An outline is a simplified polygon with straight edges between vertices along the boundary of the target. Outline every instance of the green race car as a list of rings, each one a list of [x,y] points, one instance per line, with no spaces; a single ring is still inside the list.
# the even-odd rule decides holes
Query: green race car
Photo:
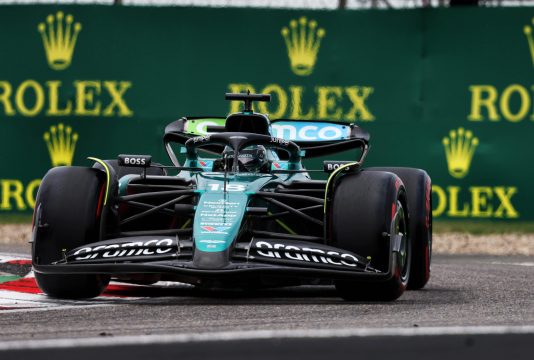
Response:
[[[93,167],[59,167],[51,169],[44,178],[38,193],[34,217],[32,258],[37,284],[47,295],[60,298],[86,298],[98,296],[111,280],[148,284],[161,280],[182,282],[205,287],[271,287],[307,284],[333,284],[344,299],[388,301],[398,298],[406,288],[418,289],[424,287],[430,276],[432,226],[430,178],[423,170],[408,168],[361,168],[369,148],[369,134],[354,124],[341,124],[325,121],[270,120],[266,115],[253,112],[253,101],[269,101],[271,96],[262,94],[227,94],[226,99],[245,102],[243,111],[221,118],[182,118],[166,126],[163,141],[173,165],[165,166],[154,163],[149,155],[121,155],[115,160],[96,160]],[[349,150],[355,153],[353,161],[324,161],[322,171],[328,173],[327,181],[313,180],[301,159],[332,154]]]

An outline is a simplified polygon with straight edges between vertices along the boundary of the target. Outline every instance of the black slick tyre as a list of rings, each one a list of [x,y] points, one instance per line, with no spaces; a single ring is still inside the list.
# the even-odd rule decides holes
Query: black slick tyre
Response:
[[[341,297],[350,301],[392,301],[401,296],[407,286],[410,275],[411,242],[407,233],[408,227],[408,217],[404,187],[401,180],[394,174],[387,172],[369,172],[363,171],[358,173],[345,175],[339,179],[335,189],[331,209],[331,237],[333,246],[350,251],[362,256],[371,258],[370,266],[383,272],[387,272],[391,266],[391,277],[384,281],[335,280],[336,288]],[[398,248],[394,250],[393,243],[397,244]]]
[[[431,192],[431,180],[428,174],[424,170],[412,168],[394,167],[367,168],[366,171],[388,171],[393,173],[400,177],[404,184],[406,189],[408,206],[410,217],[410,227],[409,232],[413,240],[413,247],[410,279],[408,285],[408,289],[414,290],[423,288],[429,280],[431,271],[432,239],[432,215]]]
[[[39,189],[36,201],[36,208],[34,230],[34,241],[32,247],[32,261],[34,265],[48,265],[62,259],[64,252],[86,244],[100,240],[100,221],[106,184],[105,173],[95,169],[79,167],[57,167],[50,170],[44,177]],[[47,274],[36,271],[35,275],[38,286],[46,294],[52,297],[73,299],[97,297],[103,291],[109,282],[109,276],[89,274]]]

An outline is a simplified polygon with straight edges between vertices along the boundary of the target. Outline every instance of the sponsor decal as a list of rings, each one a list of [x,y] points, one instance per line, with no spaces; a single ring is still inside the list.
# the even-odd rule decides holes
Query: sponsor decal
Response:
[[[502,186],[471,186],[467,189],[457,186],[450,186],[444,187],[437,185],[432,185],[432,192],[434,196],[432,216],[437,217],[442,215],[446,215],[453,218],[494,218],[511,219],[518,218],[520,215],[515,207],[512,199],[518,192],[518,188],[512,186],[508,187]]]
[[[68,125],[66,117],[132,117],[134,113],[127,101],[127,91],[133,87],[132,81],[114,80],[96,80],[95,74],[90,74],[91,80],[74,79],[68,82],[56,79],[37,80],[33,78],[22,79],[11,81],[0,79],[0,117],[8,118],[18,116],[37,119],[64,118],[61,122],[51,127],[42,135],[50,157],[52,167],[72,165],[79,136],[78,132]],[[71,14],[58,11],[49,15],[34,25],[34,36],[41,39],[48,67],[56,73],[67,69],[71,66],[82,29],[82,24]],[[34,208],[37,189],[42,179],[24,180],[8,178],[0,180],[0,211],[24,211]]]
[[[151,164],[152,156],[148,155],[119,155],[118,158],[119,165],[123,166],[138,167],[149,167]]]
[[[492,123],[498,122],[503,119],[508,122],[513,123],[523,122],[525,120],[534,120],[534,109],[531,105],[534,101],[534,85],[515,83],[500,87],[488,84],[473,84],[468,87],[471,105],[469,114],[467,120],[473,122],[479,122],[488,120]],[[532,32],[534,24],[534,18],[532,18],[530,24],[526,24],[523,28],[523,32],[526,38],[530,52],[530,57],[528,60],[534,68],[534,36]]]
[[[213,168],[214,161],[212,160],[199,160],[198,163],[204,170],[211,171]]]
[[[532,26],[533,24],[534,26],[534,18],[532,18],[531,23],[531,25],[525,25],[523,31],[524,29],[524,34],[526,35],[530,51],[531,58],[533,66],[534,66],[534,38],[532,32]]]
[[[202,243],[205,247],[207,249],[212,250],[216,250],[218,246],[226,244],[226,241],[222,240],[217,240],[205,239],[201,239],[203,240],[199,240],[198,243]]]
[[[246,92],[271,94],[274,100],[269,103],[261,102],[256,105],[259,112],[268,114],[273,119],[315,120],[326,119],[324,120],[351,122],[360,121],[365,122],[374,121],[375,117],[369,106],[369,98],[374,92],[374,87],[358,85],[346,86],[327,85],[323,84],[319,85],[304,86],[300,84],[283,85],[275,83],[270,83],[262,85],[247,83],[229,83],[228,88],[229,92],[236,93]],[[281,32],[287,52],[291,72],[300,78],[312,75],[316,67],[318,55],[322,40],[326,34],[326,30],[318,26],[316,21],[302,17],[298,19],[290,19],[288,27],[283,27]],[[230,108],[230,113],[240,112],[240,103],[231,101]]]
[[[443,187],[434,183],[431,190],[434,199],[432,213],[435,218],[444,215],[453,218],[493,218],[514,219],[520,216],[514,205],[512,198],[518,192],[518,188],[513,186],[470,186],[467,190],[457,185]],[[470,131],[460,127],[456,130],[452,130],[442,140],[449,174],[456,179],[463,179],[468,175],[476,148],[479,144],[479,139]],[[430,222],[427,218],[427,227]]]
[[[350,137],[350,127],[346,125],[317,122],[297,122],[295,121],[287,122],[282,121],[272,124],[272,130],[275,137],[293,141],[330,141],[346,139]]]
[[[135,114],[129,107],[124,97],[128,89],[132,88],[132,82],[126,81],[74,80],[71,87],[58,80],[50,80],[42,84],[34,80],[24,80],[18,85],[0,79],[0,102],[3,106],[3,115],[10,117],[15,116],[34,117],[42,114],[48,117],[69,116],[92,117],[130,117]],[[67,99],[64,106],[60,107],[63,103],[63,99]],[[32,103],[31,98],[35,99]]]
[[[75,261],[112,258],[119,258],[135,256],[150,256],[168,254],[173,251],[177,251],[177,241],[170,238],[166,238],[164,239],[151,239],[146,241],[142,240],[127,242],[107,244],[103,244],[94,246],[88,246],[76,249],[67,255],[67,260],[73,260]]]
[[[271,125],[273,137],[293,141],[328,141],[343,140],[350,137],[350,126],[342,124],[326,123],[317,121],[317,122],[279,121]],[[203,135],[208,136],[206,128],[215,124],[215,121],[208,119],[206,120],[195,120],[187,121],[185,127],[187,132],[196,135]],[[224,125],[225,120],[221,119],[217,119],[218,126]]]
[[[238,215],[237,210],[240,204],[237,202],[233,202],[222,199],[218,201],[213,201],[207,200],[202,202],[198,207],[200,208],[201,221],[200,225],[203,233],[207,232],[212,233],[227,234],[227,231],[235,221]]]
[[[236,192],[237,188],[225,193],[214,193],[210,191],[204,192],[199,200],[195,214],[193,229],[193,238],[197,248],[202,251],[210,251],[208,252],[222,251],[228,248],[237,235],[246,210],[246,206],[248,202],[248,195],[241,192]],[[222,190],[223,183],[210,183],[210,185],[218,185],[216,188]],[[215,186],[208,186],[208,188],[215,188]],[[210,242],[203,242],[203,240],[209,240]],[[236,185],[244,185],[240,184],[233,184]]]
[[[74,22],[74,17],[70,14],[65,17],[62,11],[58,11],[55,15],[51,14],[47,16],[46,21],[38,24],[38,30],[41,35],[45,51],[48,64],[52,70],[64,70],[70,66],[77,39],[83,25],[78,22]]]
[[[288,170],[288,163],[286,162],[273,162],[271,168],[271,170]]]
[[[449,174],[454,177],[459,179],[464,177],[468,174],[472,159],[479,142],[478,138],[473,136],[473,133],[469,130],[465,130],[461,127],[456,130],[451,130],[449,136],[445,136],[442,141],[445,151]]]
[[[193,143],[203,142],[207,142],[210,141],[211,135],[202,135],[204,136],[200,136],[193,138]]]
[[[11,211],[13,210],[22,211],[35,208],[35,206],[37,191],[41,183],[41,179],[36,179],[26,183],[16,179],[0,179],[0,211]]]
[[[273,137],[271,137],[271,143],[278,144],[283,146],[287,146],[289,143],[289,141],[285,139],[281,138]]]
[[[229,83],[228,88],[229,92],[236,93],[243,92],[248,90],[252,93],[269,93],[274,97],[270,103],[260,102],[256,105],[259,112],[269,114],[271,119],[318,120],[353,122],[358,121],[367,122],[374,121],[375,117],[368,104],[369,99],[374,91],[374,87],[357,85],[351,86],[317,86],[309,88],[299,85],[284,86],[279,84],[269,84],[262,87],[249,83]],[[230,113],[240,112],[240,107],[238,102],[230,102]],[[307,103],[304,99],[309,99],[311,95],[314,99],[312,103]]]
[[[214,244],[223,244],[226,242],[223,240],[207,240],[206,239],[198,241],[201,243]]]
[[[520,214],[515,205],[514,198],[520,191],[517,186],[505,186],[498,184],[491,186],[471,186],[465,188],[456,184],[449,186],[441,186],[434,184],[432,188],[433,208],[432,213],[435,218],[444,215],[453,218],[481,218],[514,219],[520,218]],[[486,84],[473,84],[468,87],[468,96],[470,107],[467,120],[471,123],[487,122],[491,124],[498,124],[504,121],[510,123],[519,123],[534,120],[534,109],[532,105],[534,98],[534,89],[532,85],[516,83],[498,86]],[[450,135],[442,140],[445,148],[449,174],[456,179],[462,179],[468,176],[472,160],[479,141],[470,131],[460,129],[450,131]],[[529,62],[534,66],[534,41],[532,30],[534,19],[523,27],[523,32],[526,38],[530,52]]]
[[[503,88],[502,90],[495,86],[491,85],[472,85],[468,87],[471,103],[470,112],[467,119],[472,122],[480,122],[488,120],[492,123],[501,121],[503,119],[511,123],[518,123],[526,120],[530,120],[534,119],[534,110],[531,106],[534,99],[534,86],[521,84],[512,84]]]
[[[326,33],[324,29],[318,27],[316,20],[308,20],[305,16],[297,20],[291,20],[288,27],[283,27],[281,31],[287,50],[287,54],[289,58],[292,72],[299,76],[309,76],[313,71],[322,40]]]
[[[49,131],[44,133],[43,138],[47,146],[51,161],[53,167],[60,166],[71,166],[77,142],[79,137],[77,133],[73,131],[71,126],[65,126],[61,122],[56,126],[51,126]]]
[[[354,161],[333,161],[329,160],[323,162],[323,171],[327,173],[331,173],[333,172],[342,166],[349,164],[354,163]],[[349,166],[340,171],[349,171],[354,166]]]
[[[224,126],[227,119],[200,119],[198,120],[186,120],[184,127],[184,132],[196,135],[208,135],[207,128],[210,126]]]
[[[318,248],[290,245],[279,243],[272,243],[265,241],[257,241],[253,246],[257,255],[266,258],[292,260],[313,263],[339,266],[342,267],[349,267],[353,268],[358,266],[359,261],[355,255],[349,253],[330,250],[323,250]]]
[[[202,232],[203,233],[222,234],[228,234],[228,230],[231,228],[228,226],[211,226],[207,225],[205,226],[201,226]]]
[[[92,76],[92,80],[76,80],[71,83],[67,84],[60,80],[47,80],[41,83],[33,79],[20,80],[19,84],[0,79],[0,102],[3,110],[2,114],[8,117],[16,116],[33,117],[40,115],[48,117],[74,116],[87,117],[130,117],[135,114],[128,105],[125,97],[126,93],[132,86],[132,81],[109,81],[93,80],[96,77]],[[67,69],[71,64],[78,37],[82,29],[81,23],[75,22],[72,14],[65,15],[61,10],[54,14],[49,14],[44,22],[40,22],[37,26],[44,47],[47,63],[52,70],[59,71]]]

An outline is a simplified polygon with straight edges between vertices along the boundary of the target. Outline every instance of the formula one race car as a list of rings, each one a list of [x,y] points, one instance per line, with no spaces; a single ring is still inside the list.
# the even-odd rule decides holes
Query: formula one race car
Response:
[[[116,161],[91,158],[95,163],[93,167],[56,167],[47,172],[38,193],[34,217],[32,259],[37,283],[44,293],[57,298],[86,298],[98,296],[112,279],[124,282],[151,284],[160,280],[182,282],[205,287],[272,287],[308,284],[334,284],[341,297],[348,300],[390,301],[398,298],[406,288],[419,289],[427,283],[430,275],[432,225],[430,195],[431,183],[426,171],[409,168],[361,168],[369,148],[369,133],[355,125],[318,121],[269,120],[267,116],[253,111],[252,101],[270,101],[270,94],[226,94],[226,99],[244,101],[244,110],[224,118],[182,118],[166,126],[163,140],[173,167],[153,163],[149,155],[120,155]],[[354,161],[325,161],[323,171],[329,174],[328,181],[312,180],[301,161],[303,157],[321,156],[352,149],[356,154]]]

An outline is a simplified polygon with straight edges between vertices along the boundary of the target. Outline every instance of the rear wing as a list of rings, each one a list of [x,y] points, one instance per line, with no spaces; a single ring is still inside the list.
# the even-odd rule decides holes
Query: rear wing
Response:
[[[270,134],[275,137],[293,141],[305,151],[305,157],[317,157],[357,148],[367,147],[370,137],[369,133],[356,125],[339,123],[329,121],[277,119],[270,122]],[[226,118],[218,117],[184,117],[168,125],[165,130],[164,143],[169,152],[169,142],[176,142],[183,144],[191,137],[226,131]],[[215,147],[207,150],[219,154],[222,150]]]
[[[338,123],[329,121],[307,120],[295,120],[279,119],[271,121],[271,132],[273,136],[293,141],[306,151],[306,157],[313,157],[326,155],[360,147],[362,148],[368,145],[371,136],[368,132],[354,124]]]

